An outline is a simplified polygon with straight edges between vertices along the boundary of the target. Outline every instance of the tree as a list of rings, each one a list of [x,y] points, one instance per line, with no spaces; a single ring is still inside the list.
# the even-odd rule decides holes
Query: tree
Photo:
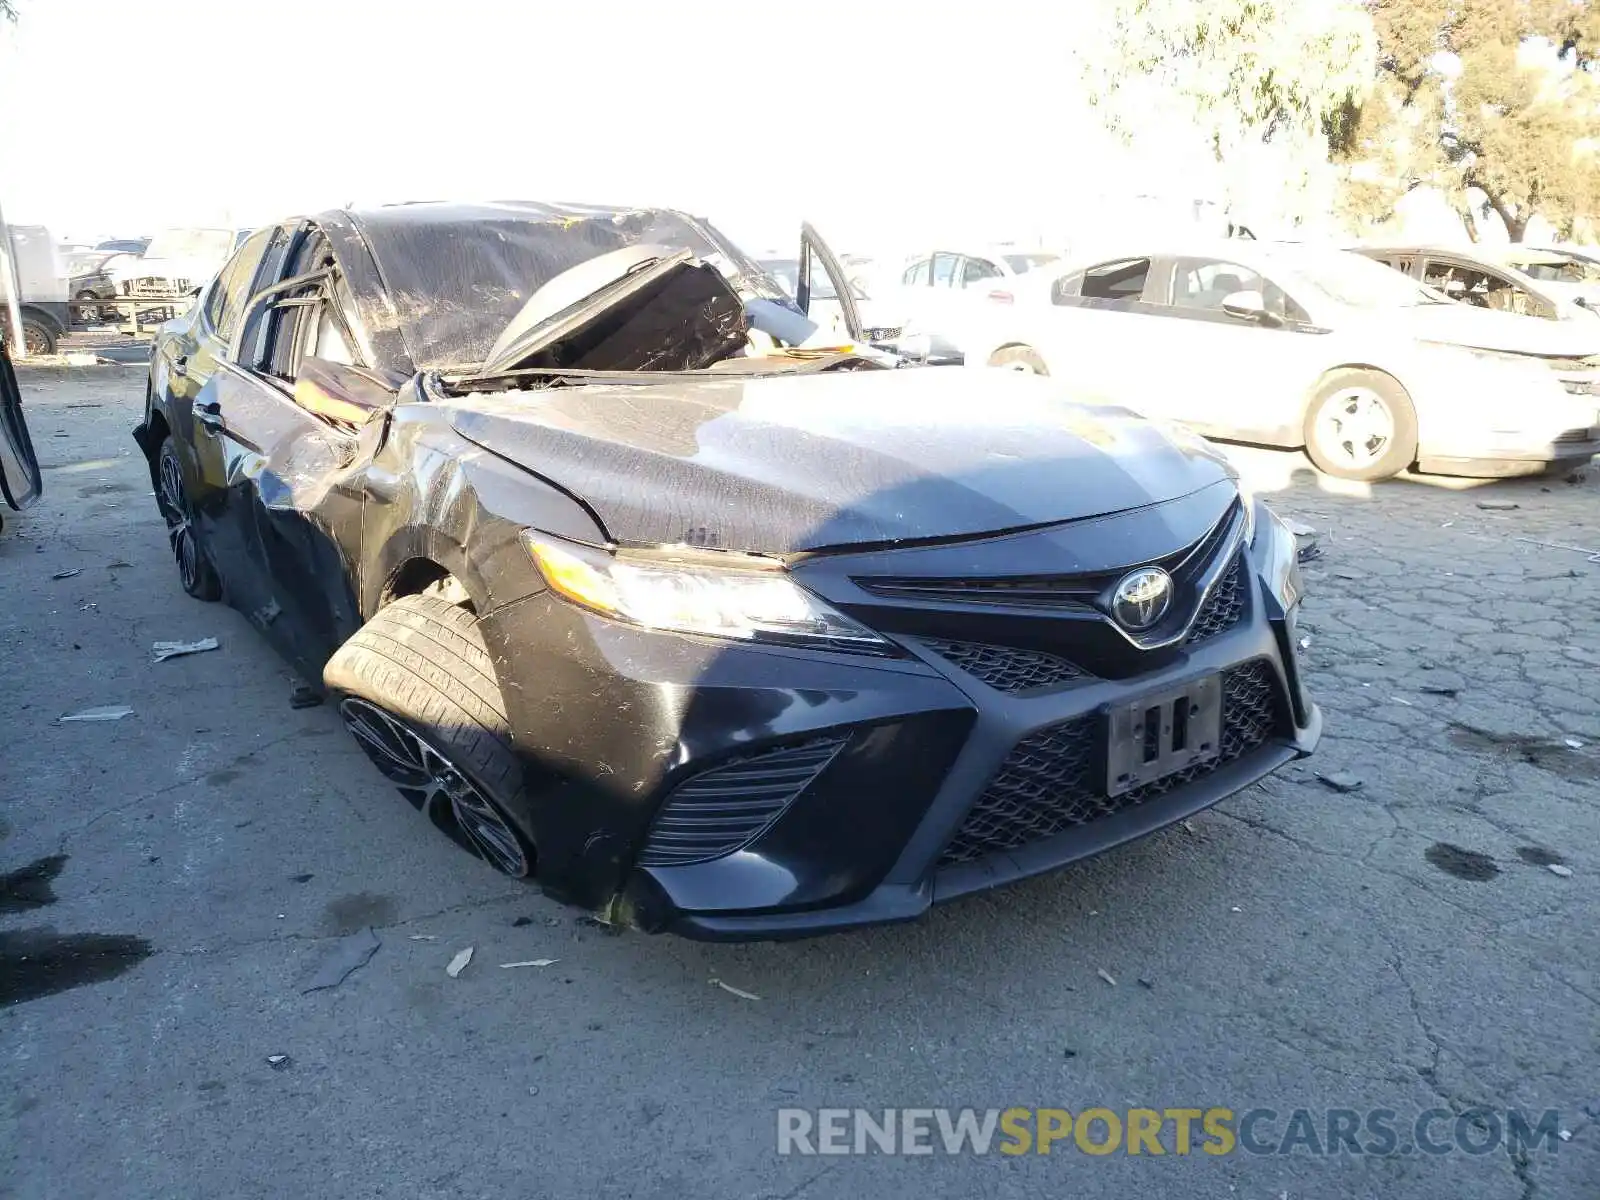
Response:
[[[1600,9],[1582,0],[1370,0],[1379,43],[1380,83],[1343,128],[1337,147],[1346,162],[1362,164],[1381,178],[1392,198],[1421,183],[1436,183],[1464,205],[1468,189],[1479,189],[1514,241],[1520,241],[1536,213],[1564,231],[1600,208]],[[1383,196],[1370,194],[1361,202],[1381,208]]]
[[[1101,21],[1089,24],[1097,49],[1087,52],[1086,65],[1090,97],[1110,128],[1132,143],[1153,123],[1187,122],[1224,167],[1268,145],[1279,150],[1278,161],[1303,177],[1328,162],[1330,128],[1343,114],[1356,110],[1374,78],[1375,40],[1371,18],[1358,0],[1149,0],[1099,0]]]

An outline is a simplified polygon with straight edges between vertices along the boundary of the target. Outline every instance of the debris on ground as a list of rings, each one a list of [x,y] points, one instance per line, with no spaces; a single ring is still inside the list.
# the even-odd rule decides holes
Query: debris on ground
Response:
[[[106,565],[108,570],[126,569],[131,568],[133,564],[124,560],[116,560]]]
[[[1520,505],[1514,501],[1496,500],[1485,500],[1477,502],[1477,506],[1480,510],[1493,511],[1510,511],[1519,509]]]
[[[751,992],[730,985],[714,977],[709,979],[708,983],[736,996],[747,1000],[756,1001],[760,1000],[759,996]]]
[[[446,968],[447,975],[452,978],[458,977],[471,961],[474,951],[474,947],[468,946],[457,953],[450,961]]]
[[[1319,542],[1311,541],[1297,548],[1297,560],[1301,565],[1317,561],[1324,556]]]
[[[273,1070],[286,1070],[292,1063],[290,1056],[283,1054],[274,1054],[266,1056],[266,1061]]]
[[[429,935],[416,934],[408,936],[408,940],[427,941],[436,941],[438,935]]]
[[[1452,686],[1433,684],[1422,684],[1419,689],[1422,693],[1454,698],[1459,694],[1459,688]]]
[[[152,644],[152,650],[155,662],[160,663],[169,659],[218,649],[220,644],[216,637],[207,637],[192,642],[172,641],[157,641]]]
[[[1564,550],[1585,555],[1588,562],[1600,564],[1600,550],[1595,550],[1583,547],[1522,537],[1516,537],[1515,541],[1547,548]]]
[[[124,705],[113,705],[86,709],[74,714],[64,715],[58,719],[62,722],[90,722],[119,720],[133,713],[132,707]]]
[[[1307,537],[1314,536],[1317,532],[1314,527],[1294,518],[1284,518],[1284,523],[1288,530],[1297,537]]]
[[[1198,834],[1190,819],[1185,818],[1180,822],[1181,826],[1186,833],[1193,835]]]
[[[540,968],[547,967],[556,963],[559,959],[547,958],[540,959],[500,963],[501,969],[525,968],[529,967]]]
[[[81,568],[72,568],[53,573],[50,578],[54,581],[58,581],[72,578],[82,574]]]
[[[531,918],[525,916],[521,916],[514,919],[511,923],[513,927],[526,927],[533,923]]]
[[[98,361],[98,356],[92,353],[83,351],[67,351],[64,356],[66,365],[81,367],[95,365]],[[84,407],[82,406],[67,406],[71,407]]]
[[[1303,651],[1308,650],[1311,644],[1311,640],[1309,636],[1304,636],[1299,639],[1298,644],[1299,649]]]
[[[320,706],[324,699],[323,695],[315,689],[305,683],[299,683],[294,686],[290,696],[290,707],[297,710]]]
[[[1345,772],[1338,772],[1324,773],[1318,772],[1315,777],[1325,785],[1340,793],[1350,793],[1360,790],[1364,785],[1364,781],[1355,775]]]
[[[1561,878],[1570,878],[1573,874],[1572,869],[1566,865],[1555,863],[1547,864],[1547,870]]]
[[[374,931],[369,927],[362,931],[338,940],[303,990],[302,994],[338,987],[352,974],[368,962],[379,947],[380,942]]]
[[[1582,749],[1585,744],[1580,740],[1573,737],[1568,737],[1563,739],[1564,744],[1567,748],[1575,750]]]
[[[1111,975],[1103,968],[1097,968],[1097,976],[1109,985],[1116,986],[1117,982],[1115,978]]]
[[[1414,703],[1399,696],[1392,696],[1391,700],[1396,703],[1408,707],[1414,707]]]
[[[1155,985],[1152,980],[1142,977],[1136,979],[1137,985],[1147,990],[1153,990]]]
[[[1562,1142],[1569,1142],[1572,1138],[1573,1135],[1570,1129],[1561,1128],[1558,1132],[1558,1136]]]
[[[1233,906],[1229,909],[1233,913],[1242,913],[1242,907],[1238,906]]]

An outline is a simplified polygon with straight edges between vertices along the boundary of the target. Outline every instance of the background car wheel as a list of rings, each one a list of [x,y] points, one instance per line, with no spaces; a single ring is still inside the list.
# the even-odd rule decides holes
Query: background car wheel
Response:
[[[1405,390],[1391,377],[1377,372],[1349,369],[1330,372],[1319,388],[1305,417],[1304,436],[1308,455],[1319,469],[1335,477],[1358,481],[1374,481],[1390,478],[1409,467],[1416,457],[1418,439],[1415,410]]]
[[[169,541],[180,573],[180,580],[186,593],[198,599],[212,601],[220,600],[222,592],[220,581],[200,542],[193,518],[193,509],[185,488],[181,463],[174,437],[169,435],[163,442],[158,456],[157,487],[158,505],[166,522]]]
[[[30,357],[53,355],[57,350],[57,335],[53,326],[35,317],[24,315],[22,319],[22,325],[25,348]]]
[[[432,595],[405,596],[384,608],[335,653],[324,670],[324,681],[338,699],[340,715],[359,745],[378,768],[435,827],[498,870],[517,879],[531,876],[535,859],[533,847],[512,813],[526,813],[521,764],[511,745],[508,719],[489,655],[471,611]]]
[[[989,366],[1025,373],[1048,376],[1049,372],[1042,357],[1030,347],[1015,345],[1001,348],[992,354],[989,359]]]

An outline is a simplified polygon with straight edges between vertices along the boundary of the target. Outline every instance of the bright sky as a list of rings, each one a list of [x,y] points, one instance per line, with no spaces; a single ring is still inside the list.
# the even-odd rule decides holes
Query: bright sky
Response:
[[[345,203],[438,198],[510,198],[670,204],[705,214],[753,251],[790,246],[804,216],[841,249],[914,242],[933,233],[1019,236],[1057,224],[1077,193],[1106,186],[1112,155],[1073,86],[1074,5],[1033,0],[807,1],[789,5],[727,0],[605,0],[567,5],[530,0],[15,0],[21,22],[0,37],[0,202],[11,222],[47,224],[58,237],[129,236],[185,223],[251,224]]]

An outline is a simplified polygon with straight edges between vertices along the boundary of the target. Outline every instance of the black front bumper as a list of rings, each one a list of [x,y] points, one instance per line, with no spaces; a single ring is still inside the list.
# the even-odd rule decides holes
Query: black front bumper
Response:
[[[1289,628],[1247,549],[1232,623],[1154,655],[1021,690],[991,687],[927,637],[896,634],[908,657],[878,658],[728,643],[640,629],[584,613],[545,592],[485,616],[483,622],[524,759],[529,808],[521,817],[539,852],[538,876],[547,893],[642,928],[716,940],[788,938],[917,917],[930,905],[1048,871],[1136,839],[1200,811],[1316,747],[1323,718],[1304,693]],[[1215,675],[1251,680],[1254,717],[1218,759],[1110,801],[1103,794],[1107,710]],[[1057,788],[1038,751],[1057,730],[1070,730],[1084,770]],[[1042,776],[1029,782],[1038,806],[995,791],[1015,784],[1019,753]]]

